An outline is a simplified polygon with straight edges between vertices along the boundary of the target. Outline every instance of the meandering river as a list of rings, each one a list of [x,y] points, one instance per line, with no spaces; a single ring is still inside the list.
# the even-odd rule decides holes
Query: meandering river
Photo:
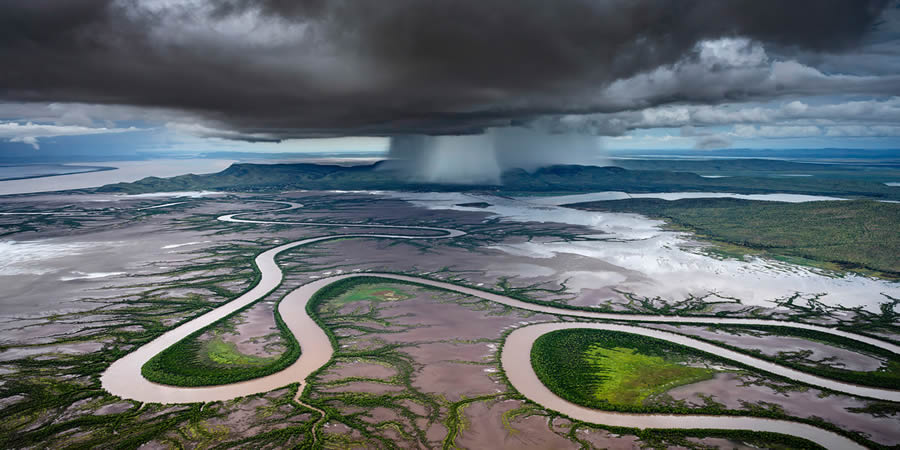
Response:
[[[301,393],[307,377],[331,360],[333,350],[326,334],[307,313],[306,304],[317,291],[334,282],[351,277],[374,276],[412,282],[454,291],[517,308],[557,315],[587,319],[644,322],[773,325],[820,331],[870,344],[900,354],[900,347],[877,339],[820,326],[790,322],[754,319],[618,314],[573,310],[524,302],[497,294],[441,281],[403,275],[380,273],[345,274],[316,280],[292,291],[278,304],[278,310],[288,328],[300,343],[303,352],[297,361],[282,371],[256,379],[226,385],[203,387],[177,387],[150,382],[141,376],[141,367],[155,355],[188,336],[262,298],[281,284],[283,274],[274,259],[278,254],[293,248],[330,239],[358,237],[404,239],[445,239],[463,236],[465,232],[449,228],[348,223],[323,223],[256,220],[236,217],[252,213],[221,215],[219,221],[262,224],[285,224],[323,227],[413,230],[433,233],[429,235],[411,235],[384,233],[337,234],[294,241],[265,251],[256,257],[255,262],[261,274],[259,282],[244,294],[222,306],[169,331],[113,363],[101,376],[102,387],[114,395],[143,402],[164,403],[186,403],[218,401],[267,392],[299,381]],[[851,440],[836,433],[797,422],[750,417],[615,413],[578,406],[555,395],[539,381],[530,363],[530,352],[535,339],[548,332],[571,328],[588,328],[620,331],[648,336],[688,346],[814,386],[859,396],[900,402],[900,391],[861,386],[815,376],[684,336],[664,331],[620,324],[559,322],[523,326],[510,333],[503,346],[501,364],[509,381],[522,395],[543,406],[582,421],[625,427],[658,428],[742,429],[783,433],[805,438],[829,448],[863,448]],[[289,205],[285,208],[265,212],[282,211],[303,207],[298,203],[276,202]]]

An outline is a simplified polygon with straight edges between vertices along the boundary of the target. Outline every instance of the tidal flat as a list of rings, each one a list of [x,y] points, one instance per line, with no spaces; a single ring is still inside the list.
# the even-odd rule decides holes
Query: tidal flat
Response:
[[[3,213],[52,212],[60,215],[0,215],[4,244],[15,257],[4,260],[0,354],[0,413],[6,446],[145,445],[149,448],[243,445],[273,446],[306,445],[431,447],[495,445],[501,447],[623,447],[638,445],[750,443],[766,447],[766,437],[710,436],[685,432],[658,436],[567,419],[526,399],[507,382],[498,355],[506,334],[524,325],[572,319],[517,309],[461,294],[393,282],[374,286],[366,295],[322,300],[314,316],[335,339],[334,358],[298,393],[296,384],[233,400],[176,406],[124,400],[102,390],[99,375],[114,361],[173,327],[228,302],[254,284],[253,257],[278,245],[309,237],[379,231],[364,225],[389,224],[455,228],[468,233],[455,239],[409,240],[364,237],[334,239],[292,249],[276,258],[285,275],[279,287],[226,322],[206,330],[205,338],[221,337],[238,356],[275,358],[284,353],[286,336],[277,328],[274,313],[285,294],[300,286],[342,273],[389,272],[434,279],[569,308],[586,307],[615,312],[785,319],[869,330],[872,335],[899,333],[891,316],[900,293],[893,283],[856,276],[834,277],[775,260],[723,261],[696,251],[701,245],[686,234],[664,230],[661,223],[633,214],[591,213],[485,195],[318,192],[293,192],[276,195],[233,194],[192,197],[61,194],[8,197],[0,206]],[[897,407],[847,395],[815,394],[805,386],[784,387],[766,375],[724,371],[740,378],[717,378],[681,386],[652,402],[694,402],[713,391],[712,381],[739,383],[746,406],[723,397],[717,401],[726,409],[780,408],[783,418],[809,418],[808,410],[833,410],[821,420],[869,442],[887,446],[899,444]],[[790,336],[790,345],[811,350],[810,361],[839,363],[855,370],[871,369],[879,357]],[[251,217],[259,220],[356,224],[357,228],[221,222],[220,215],[269,210]],[[273,199],[299,203],[304,207],[277,213]],[[755,348],[752,335],[739,342],[723,335],[732,344]],[[489,207],[456,206],[478,200]]]

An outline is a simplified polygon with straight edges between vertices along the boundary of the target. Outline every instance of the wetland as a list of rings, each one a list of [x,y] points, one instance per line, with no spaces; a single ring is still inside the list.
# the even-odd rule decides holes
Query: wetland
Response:
[[[897,332],[891,283],[856,275],[832,276],[777,260],[729,261],[695,251],[707,244],[632,214],[587,212],[481,194],[337,193],[309,191],[276,195],[232,194],[180,197],[97,194],[21,196],[3,204],[5,242],[18,256],[3,266],[12,287],[39,300],[66,291],[66,303],[42,303],[11,295],[3,323],[1,407],[6,446],[145,445],[150,447],[241,446],[467,447],[489,442],[502,447],[712,446],[745,443],[766,447],[818,445],[895,446],[896,401],[877,386],[847,389],[832,372],[883,372],[894,364]],[[581,327],[586,322],[626,321],[702,339],[698,342],[735,353],[725,360],[696,354],[691,346],[662,354],[626,333],[617,347],[588,347],[590,372],[635,390],[620,398],[599,386],[593,393],[605,398],[591,414],[641,413],[622,422],[572,412],[532,392],[545,383],[522,385],[505,364],[511,348],[529,373],[534,347],[510,347],[510,337],[533,326]],[[777,287],[745,299],[737,292],[713,292],[688,285],[659,296],[650,267],[630,265],[627,254],[637,249],[705,263],[734,284],[749,265],[786,285],[802,279],[810,291],[786,295]],[[783,334],[797,349],[779,353],[756,342],[786,320],[806,331]],[[654,414],[672,412],[715,415],[709,430],[660,421]],[[872,292],[850,304],[817,291],[836,287],[851,292]],[[154,384],[139,374],[153,357],[164,357]],[[749,370],[741,361],[744,356],[794,372]],[[737,326],[743,321],[763,327],[753,331],[706,329],[716,321]],[[94,262],[73,272],[57,248]],[[729,383],[740,387],[742,403],[725,394]],[[787,382],[784,373],[802,375]],[[806,413],[827,410],[823,418]],[[876,294],[867,285],[882,285]]]

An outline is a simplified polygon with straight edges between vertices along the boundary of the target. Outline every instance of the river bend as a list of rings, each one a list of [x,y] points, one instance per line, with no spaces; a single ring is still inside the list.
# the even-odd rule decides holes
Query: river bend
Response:
[[[538,312],[585,319],[630,322],[761,325],[774,325],[819,331],[874,345],[900,355],[900,346],[869,337],[821,326],[773,320],[730,318],[621,314],[572,310],[525,302],[478,289],[430,279],[387,273],[368,273],[346,274],[315,280],[288,293],[278,305],[278,310],[288,328],[301,344],[302,353],[296,362],[279,372],[255,379],[225,385],[202,387],[177,387],[150,382],[141,376],[141,367],[155,355],[188,336],[264,297],[282,283],[283,273],[274,260],[278,254],[296,247],[337,238],[445,239],[465,235],[463,231],[448,228],[354,223],[322,223],[256,220],[236,217],[250,213],[222,215],[217,220],[228,222],[326,227],[413,230],[439,233],[434,235],[410,235],[383,233],[340,234],[309,238],[287,243],[265,251],[254,259],[262,276],[254,287],[227,304],[178,326],[113,363],[101,376],[102,387],[112,394],[137,401],[157,403],[186,403],[220,401],[266,392],[299,382],[301,392],[308,376],[327,363],[334,353],[327,335],[306,312],[306,304],[317,291],[339,280],[361,276],[373,276],[417,283],[458,292],[512,307]],[[620,331],[661,339],[702,350],[774,374],[815,386],[858,396],[900,402],[900,391],[861,386],[815,376],[679,334],[630,325],[602,323],[554,322],[523,326],[513,331],[506,337],[501,355],[501,364],[510,383],[523,395],[534,402],[578,420],[615,426],[646,428],[679,428],[740,429],[781,433],[805,438],[829,448],[863,448],[852,440],[833,432],[798,422],[751,417],[727,416],[614,413],[575,405],[554,394],[540,382],[531,365],[530,354],[534,341],[543,334],[561,329],[584,328]],[[302,207],[299,203],[273,202],[290,205],[285,208],[263,212],[285,211]]]

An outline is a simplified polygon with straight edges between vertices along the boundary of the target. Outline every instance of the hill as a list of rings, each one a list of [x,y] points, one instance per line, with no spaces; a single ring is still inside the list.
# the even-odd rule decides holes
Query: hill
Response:
[[[561,165],[542,168],[530,173],[518,168],[503,173],[501,185],[475,185],[441,184],[412,180],[398,172],[385,169],[381,163],[370,165],[349,167],[301,163],[297,164],[234,164],[222,172],[203,175],[185,175],[168,178],[149,177],[132,183],[119,183],[97,188],[99,192],[137,193],[194,190],[207,190],[273,192],[296,189],[321,190],[396,190],[419,191],[474,191],[526,195],[542,195],[608,191],[645,192],[699,192],[772,193],[776,192],[844,197],[900,200],[900,189],[868,180],[832,178],[779,178],[751,177],[705,178],[690,172],[677,172],[666,170],[632,170],[616,167]]]

